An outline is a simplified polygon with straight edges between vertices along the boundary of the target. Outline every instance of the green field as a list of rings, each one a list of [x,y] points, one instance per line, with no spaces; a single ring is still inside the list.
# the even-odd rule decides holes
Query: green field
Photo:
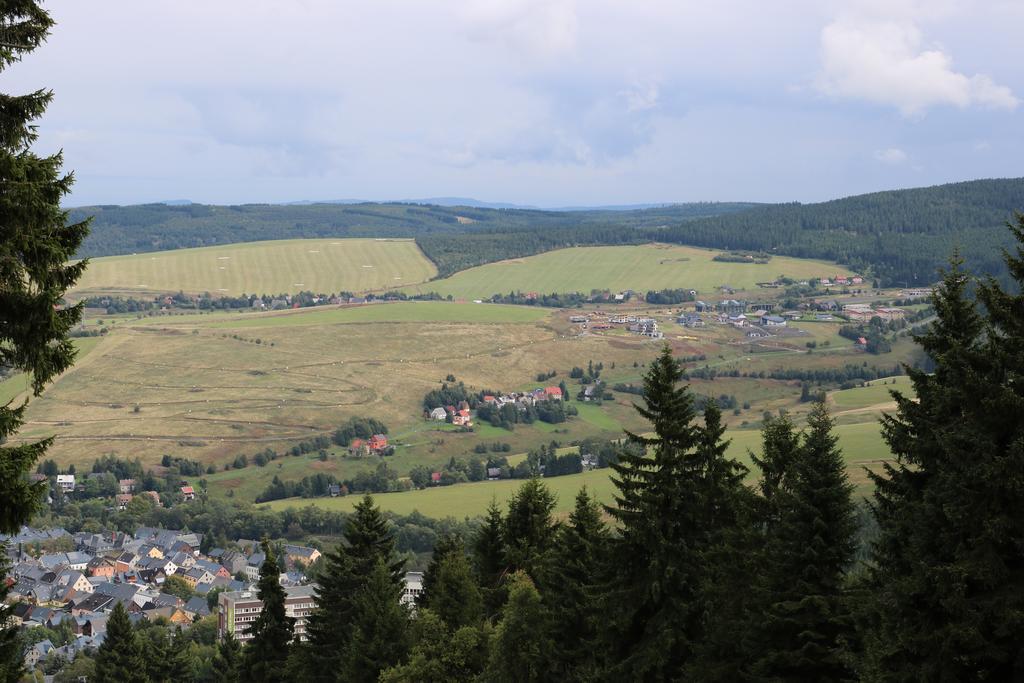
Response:
[[[436,269],[412,240],[340,239],[305,239],[257,242],[100,258],[93,259],[72,294],[77,297],[100,293],[134,295],[181,291],[237,296],[243,293],[274,294],[304,291],[326,293],[371,291],[424,282],[436,274]]]
[[[434,292],[466,299],[483,298],[515,291],[548,293],[577,291],[589,293],[591,289],[619,291],[630,289],[641,291],[669,288],[692,288],[706,294],[724,284],[736,289],[753,289],[757,282],[774,280],[779,274],[799,279],[851,273],[837,265],[825,262],[776,256],[766,265],[712,261],[719,251],[680,246],[644,245],[636,246],[580,247],[553,251],[525,258],[498,262],[462,271],[444,279],[413,287],[409,291]]]
[[[538,321],[550,314],[550,309],[516,306],[428,301],[371,304],[347,307],[300,309],[294,312],[255,314],[211,324],[211,328],[286,327],[309,325],[329,325],[351,323],[394,323],[407,322],[430,323],[462,322],[473,323],[514,323]]]
[[[374,500],[383,509],[402,515],[417,511],[430,517],[470,517],[482,514],[493,498],[503,507],[521,484],[522,480],[501,480],[431,488],[414,491],[374,495]],[[892,456],[881,438],[877,422],[836,426],[836,431],[848,468],[850,479],[857,487],[858,496],[869,493],[869,482],[863,468],[872,468]],[[582,474],[548,478],[543,481],[557,497],[556,512],[563,513],[572,509],[574,496],[585,484],[589,491],[603,503],[611,503],[615,488],[610,479],[611,469],[589,471]],[[350,511],[361,498],[358,494],[336,498],[292,499],[274,501],[266,505],[275,510],[312,505],[335,511]],[[761,436],[758,430],[729,430],[725,437],[731,440],[728,454],[753,469],[748,451],[760,451]]]
[[[908,377],[901,376],[872,381],[865,386],[830,392],[829,397],[837,410],[850,410],[861,409],[891,404],[893,400],[889,392],[894,389],[906,394],[913,395],[913,389]]]

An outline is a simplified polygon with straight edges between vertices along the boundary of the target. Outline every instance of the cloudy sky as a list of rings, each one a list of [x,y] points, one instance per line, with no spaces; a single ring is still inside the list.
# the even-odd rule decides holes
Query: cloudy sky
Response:
[[[69,205],[189,199],[213,204],[350,198],[385,199],[454,196],[546,206],[710,200],[813,201],[869,191],[977,178],[1024,176],[1024,0],[861,0],[857,1],[667,0],[175,0],[50,0],[45,3],[58,23],[47,45],[3,74],[2,92],[52,87],[57,98],[40,124],[39,152],[61,148],[79,180]]]

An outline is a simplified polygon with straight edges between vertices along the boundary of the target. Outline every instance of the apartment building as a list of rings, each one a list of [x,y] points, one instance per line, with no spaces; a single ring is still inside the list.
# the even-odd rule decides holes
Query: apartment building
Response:
[[[262,604],[255,591],[233,591],[221,593],[218,597],[219,610],[218,623],[218,635],[221,639],[228,633],[232,633],[237,640],[244,644],[251,640],[251,636],[248,632],[251,625],[262,611]],[[295,637],[302,641],[306,641],[306,620],[315,607],[313,586],[285,587],[285,610],[287,616],[295,619],[294,626]]]

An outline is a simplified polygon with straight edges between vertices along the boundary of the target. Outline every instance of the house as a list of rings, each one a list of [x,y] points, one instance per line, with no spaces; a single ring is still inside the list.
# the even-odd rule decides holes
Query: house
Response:
[[[403,581],[403,590],[399,602],[411,610],[415,608],[416,599],[423,593],[423,582],[424,576],[423,572],[410,571],[405,573]]]
[[[339,497],[341,494],[341,484],[330,484],[328,487],[328,494],[332,497]]]
[[[447,413],[443,407],[437,407],[429,412],[430,419],[438,421],[445,421],[447,417]]]
[[[112,577],[116,570],[114,561],[105,557],[96,557],[88,562],[86,569],[89,576],[100,577]]]
[[[367,445],[371,451],[378,452],[388,448],[388,440],[386,435],[382,434],[375,434],[369,438]]]
[[[780,316],[772,315],[765,315],[761,317],[760,324],[765,327],[785,327],[787,323],[786,319]]]
[[[119,482],[119,490],[121,494],[130,494],[135,492],[136,482],[134,479],[120,479]]]
[[[714,310],[714,307],[710,304],[706,302],[699,300],[695,302],[696,312],[700,313],[705,312],[710,312]]]
[[[574,315],[569,318],[570,323],[587,323],[587,317],[580,315]]]
[[[261,551],[253,554],[248,558],[248,562],[244,570],[247,579],[251,581],[257,581],[259,574],[259,570],[262,564],[266,560],[265,556]]]
[[[217,577],[206,569],[199,567],[194,567],[177,575],[182,577],[189,587],[194,589],[197,584],[202,583],[210,583]]]
[[[689,313],[684,313],[677,318],[677,323],[686,327],[694,328],[695,327],[703,327],[705,323],[700,315]]]
[[[348,447],[349,454],[352,456],[359,457],[367,455],[370,453],[370,448],[365,440],[357,438],[351,441]]]
[[[431,483],[435,485],[440,484],[442,476],[440,472],[431,472]]]
[[[545,387],[544,392],[545,397],[550,400],[562,400],[563,396],[561,388],[557,386],[548,386],[550,387]]]
[[[118,510],[122,511],[127,509],[128,505],[134,497],[131,493],[118,493],[115,497],[116,506]]]
[[[195,492],[192,486],[185,485],[180,488],[181,492],[183,496],[185,501],[190,501],[195,499]]]
[[[757,327],[751,327],[746,334],[747,338],[764,338],[772,336],[767,330]]]
[[[733,299],[726,299],[716,304],[715,309],[717,312],[732,316],[741,314],[746,312],[747,308],[747,303],[744,301],[740,301]]]
[[[293,562],[298,564],[307,565],[311,564],[321,557],[320,551],[311,547],[292,545],[285,545],[284,550],[288,559]]]
[[[889,321],[902,319],[905,315],[905,311],[899,308],[881,307],[875,310],[875,314],[883,320]]]
[[[490,480],[496,480],[500,478],[501,474],[501,469],[497,467],[488,467],[487,470],[487,478]]]
[[[27,651],[24,657],[25,668],[31,671],[56,648],[48,638],[31,646]]]
[[[75,475],[71,474],[63,475],[59,473],[56,477],[57,486],[65,493],[69,493],[74,491],[76,484]]]
[[[459,426],[472,426],[471,412],[467,409],[460,410],[452,416],[452,424]]]

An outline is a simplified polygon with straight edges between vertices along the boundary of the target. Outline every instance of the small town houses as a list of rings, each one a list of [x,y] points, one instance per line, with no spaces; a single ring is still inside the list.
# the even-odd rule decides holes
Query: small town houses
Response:
[[[499,408],[508,405],[513,405],[522,410],[526,410],[527,407],[534,406],[538,403],[549,401],[560,401],[564,399],[561,388],[557,386],[550,386],[542,388],[537,388],[527,392],[512,392],[495,396],[486,394],[482,399],[485,404],[492,405]]]
[[[109,614],[118,603],[124,605],[133,621],[163,619],[187,629],[195,619],[211,615],[206,596],[213,590],[250,591],[264,559],[255,542],[238,542],[239,550],[212,549],[206,554],[199,551],[203,535],[186,531],[139,527],[133,535],[116,532],[70,534],[62,529],[38,530],[25,527],[17,535],[0,538],[6,545],[10,567],[8,574],[8,600],[13,603],[10,622],[23,628],[45,627],[53,629],[66,622],[75,638],[61,648],[46,640],[25,650],[25,664],[31,668],[54,653],[70,661],[80,652],[92,650],[102,644]],[[285,557],[290,570],[282,574],[282,583],[288,591],[307,582],[302,570],[321,556],[319,549],[286,544]],[[188,601],[162,591],[166,580],[177,575],[196,593]],[[76,549],[33,556],[25,549],[56,545]]]
[[[384,434],[374,434],[368,439],[362,439],[358,438],[354,439],[349,443],[348,450],[350,455],[359,457],[372,454],[383,455],[391,454],[393,447],[389,445],[388,437]]]

